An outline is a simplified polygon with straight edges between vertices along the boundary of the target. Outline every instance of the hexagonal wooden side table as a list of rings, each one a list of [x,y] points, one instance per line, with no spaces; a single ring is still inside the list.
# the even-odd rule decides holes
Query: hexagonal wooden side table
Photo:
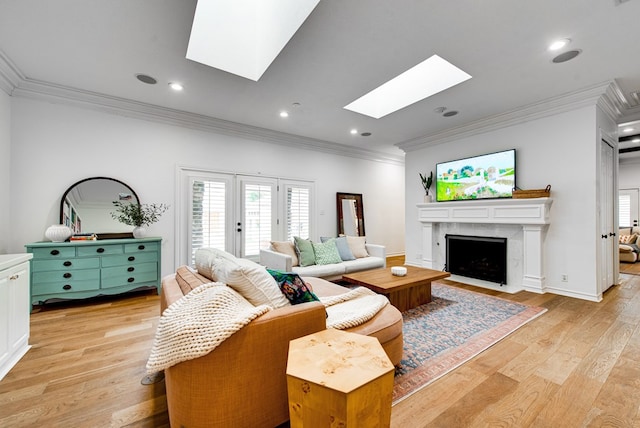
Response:
[[[290,428],[337,427],[345,428],[364,427],[386,427],[390,426],[392,395],[394,376],[394,368],[379,342],[376,338],[332,329],[328,329],[290,341],[287,369],[287,379],[290,419]]]

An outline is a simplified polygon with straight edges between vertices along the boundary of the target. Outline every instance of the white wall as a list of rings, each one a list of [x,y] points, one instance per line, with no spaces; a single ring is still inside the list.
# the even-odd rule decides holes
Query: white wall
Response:
[[[627,189],[640,188],[640,157],[636,157],[636,158],[621,160],[619,166],[619,189]]]
[[[12,107],[12,184],[11,215],[13,232],[10,245],[11,251],[24,251],[23,244],[44,239],[43,234],[48,226],[58,222],[60,198],[65,190],[76,181],[92,176],[110,176],[129,184],[136,192],[143,203],[166,203],[172,206],[159,223],[151,226],[149,235],[163,237],[163,273],[174,271],[174,221],[176,193],[176,165],[207,168],[214,170],[316,180],[316,197],[318,215],[317,235],[334,235],[336,231],[336,192],[363,193],[367,242],[385,244],[389,254],[404,253],[404,166],[395,165],[315,152],[125,117],[68,106],[14,97]]]
[[[11,188],[10,186],[11,152],[11,131],[10,122],[11,124],[10,97],[0,89],[0,254],[7,254],[10,240],[10,233],[9,208]],[[24,249],[18,251],[24,253]]]
[[[421,226],[417,219],[417,204],[422,202],[423,194],[418,173],[434,171],[436,163],[513,148],[517,150],[517,186],[523,189],[541,189],[549,183],[552,187],[551,223],[545,237],[545,260],[547,289],[552,292],[595,300],[598,296],[596,278],[596,145],[598,141],[596,121],[596,105],[559,114],[468,137],[407,153],[406,158],[406,259],[409,264],[421,265],[417,255],[421,253]],[[562,282],[561,277],[568,274],[568,282]]]

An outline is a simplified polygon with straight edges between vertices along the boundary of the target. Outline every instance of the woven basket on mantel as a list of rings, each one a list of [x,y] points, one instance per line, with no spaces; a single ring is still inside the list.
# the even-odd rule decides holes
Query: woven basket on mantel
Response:
[[[545,189],[541,189],[527,190],[517,189],[517,188],[513,190],[512,197],[517,199],[528,198],[536,198],[549,197],[550,195],[551,185],[547,185]]]

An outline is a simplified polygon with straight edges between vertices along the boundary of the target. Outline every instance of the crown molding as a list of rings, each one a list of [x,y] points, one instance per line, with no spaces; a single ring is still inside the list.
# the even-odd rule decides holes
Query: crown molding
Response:
[[[24,78],[24,76],[5,54],[1,49],[0,51],[0,89],[7,93],[8,95],[12,95],[13,91]]]
[[[58,103],[128,117],[243,138],[247,138],[269,143],[330,154],[404,166],[404,155],[397,155],[357,148],[327,141],[294,135],[219,119],[207,116],[149,104],[37,80],[25,77],[12,63],[0,50],[0,88],[12,96]]]
[[[469,123],[457,128],[451,129],[395,144],[406,153],[432,146],[492,131],[522,123],[546,117],[577,109],[582,107],[595,105],[602,96],[614,82],[608,81],[590,87],[538,102],[519,108]],[[614,105],[605,107],[615,110]]]

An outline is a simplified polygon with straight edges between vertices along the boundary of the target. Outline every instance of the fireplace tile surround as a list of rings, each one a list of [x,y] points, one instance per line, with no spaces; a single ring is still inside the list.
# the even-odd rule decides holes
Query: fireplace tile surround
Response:
[[[507,238],[507,284],[501,287],[497,284],[470,278],[452,276],[451,279],[483,287],[513,293],[523,290],[544,294],[546,286],[544,267],[544,240],[547,228],[550,223],[550,210],[553,200],[549,198],[537,198],[533,199],[506,199],[440,202],[418,204],[418,219],[422,225],[422,267],[443,270],[446,257],[445,234],[456,234]]]

